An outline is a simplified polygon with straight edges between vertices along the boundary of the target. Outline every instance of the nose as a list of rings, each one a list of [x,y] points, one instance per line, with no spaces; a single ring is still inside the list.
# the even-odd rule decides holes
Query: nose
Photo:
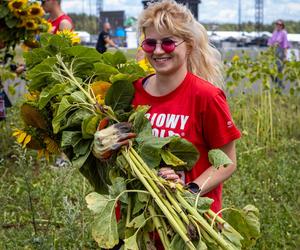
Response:
[[[155,54],[162,54],[166,52],[162,49],[161,44],[162,43],[156,43],[156,46],[154,51],[152,52]]]

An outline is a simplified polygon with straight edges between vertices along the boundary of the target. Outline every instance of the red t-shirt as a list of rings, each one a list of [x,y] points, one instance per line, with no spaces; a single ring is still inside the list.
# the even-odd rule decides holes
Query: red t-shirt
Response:
[[[56,34],[59,29],[60,23],[64,20],[68,20],[72,25],[72,30],[74,27],[72,20],[68,15],[64,14],[60,16],[54,20],[48,19],[48,22],[50,22],[52,26],[52,30],[51,32],[52,34]]]
[[[212,165],[208,162],[208,151],[214,148],[218,148],[242,136],[232,120],[224,92],[210,83],[188,72],[183,82],[172,92],[164,96],[156,97],[151,95],[144,90],[143,85],[144,79],[138,80],[134,85],[136,90],[133,102],[133,106],[142,105],[150,105],[151,107],[146,115],[152,125],[152,131],[153,135],[163,137],[178,135],[186,139],[194,144],[200,153],[200,157],[192,170],[185,173],[185,183],[193,181]],[[211,209],[217,213],[222,207],[222,183],[220,185],[205,195],[214,199]]]

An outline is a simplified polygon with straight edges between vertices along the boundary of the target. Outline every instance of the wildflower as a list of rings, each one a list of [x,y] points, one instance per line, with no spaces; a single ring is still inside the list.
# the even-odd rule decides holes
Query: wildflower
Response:
[[[75,33],[69,30],[61,30],[63,31],[58,31],[57,34],[62,37],[67,39],[70,40],[71,44],[74,45],[78,44],[80,43],[80,39],[78,35],[78,34]]]
[[[16,10],[20,10],[27,4],[28,0],[9,0],[8,7],[11,12],[15,12]]]
[[[30,14],[33,17],[39,17],[37,16],[42,17],[44,15],[44,11],[40,5],[39,3],[34,3],[30,5],[28,9],[29,16]]]
[[[234,55],[232,58],[232,62],[236,62],[240,60],[238,59],[240,59],[238,55]]]

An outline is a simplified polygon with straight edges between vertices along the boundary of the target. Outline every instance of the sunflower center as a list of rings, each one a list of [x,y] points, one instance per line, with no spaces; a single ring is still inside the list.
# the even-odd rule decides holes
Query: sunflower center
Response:
[[[31,15],[36,15],[40,14],[40,9],[36,8],[32,8],[30,12],[31,12]]]
[[[13,8],[17,9],[21,8],[21,7],[23,3],[21,1],[17,1],[12,4]]]

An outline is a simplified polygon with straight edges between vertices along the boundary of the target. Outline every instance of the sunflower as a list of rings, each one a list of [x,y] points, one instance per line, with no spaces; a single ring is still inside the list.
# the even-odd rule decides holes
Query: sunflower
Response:
[[[49,153],[54,154],[59,154],[60,152],[59,146],[58,145],[54,140],[47,136],[46,136],[44,140],[44,142],[46,145],[46,149]]]
[[[240,59],[238,55],[234,55],[232,58],[232,62],[236,62],[240,60],[238,59]]]
[[[19,129],[15,129],[12,135],[15,137],[16,137],[18,143],[22,145],[23,148],[25,148],[27,144],[31,141],[32,137],[29,133],[28,135],[27,132]]]
[[[26,9],[18,9],[13,12],[16,17],[20,19],[23,19],[27,17],[28,13]]]
[[[34,19],[28,19],[24,20],[24,25],[27,30],[36,30],[38,29],[38,25]]]
[[[8,7],[11,12],[15,12],[16,10],[20,10],[27,4],[28,0],[9,0]]]
[[[52,29],[52,24],[46,20],[42,18],[40,24],[40,30],[43,32],[51,33]]]
[[[38,101],[39,97],[39,92],[37,91],[33,91],[29,92],[25,94],[24,93],[24,97],[27,101],[31,101],[34,102]]]
[[[70,40],[71,44],[74,45],[78,44],[80,43],[80,39],[78,35],[79,34],[74,33],[73,31],[67,30],[61,30],[63,31],[58,31],[57,34],[62,37],[67,39]]]
[[[35,17],[39,16],[40,17],[41,17],[45,14],[43,9],[39,3],[34,3],[32,4],[31,4],[27,10],[30,16]]]

